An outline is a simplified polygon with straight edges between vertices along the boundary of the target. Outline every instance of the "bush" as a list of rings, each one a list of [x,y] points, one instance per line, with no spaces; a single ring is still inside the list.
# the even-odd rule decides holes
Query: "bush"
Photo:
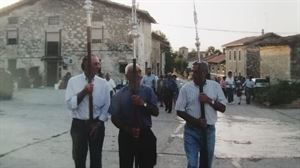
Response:
[[[263,88],[256,92],[255,97],[255,101],[259,103],[263,103],[268,102],[271,104],[269,105],[275,105],[288,104],[300,97],[300,82],[299,82],[279,81],[279,83],[266,88]]]

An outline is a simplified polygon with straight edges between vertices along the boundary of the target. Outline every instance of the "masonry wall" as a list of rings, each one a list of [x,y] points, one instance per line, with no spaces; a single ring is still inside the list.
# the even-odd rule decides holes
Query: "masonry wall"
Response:
[[[291,49],[291,79],[296,80],[300,80],[300,42],[298,39],[298,41],[290,45]]]
[[[290,80],[291,78],[290,69],[290,54],[291,50],[289,46],[285,45],[283,46],[265,46],[260,48],[261,63],[260,65],[261,77],[265,78],[265,77],[269,76],[270,78],[270,82],[272,83],[276,83],[278,79],[281,80]]]
[[[0,17],[0,67],[8,68],[8,59],[17,59],[17,68],[24,68],[27,70],[31,67],[35,66],[39,67],[39,72],[45,79],[45,63],[42,59],[45,54],[45,33],[61,31],[61,54],[62,58],[71,58],[73,63],[63,67],[63,61],[59,67],[59,75],[62,76],[68,71],[73,75],[81,73],[80,65],[82,57],[86,54],[86,14],[83,8],[83,1],[71,0],[41,0],[30,6],[25,6],[13,11],[8,15]],[[111,73],[112,78],[120,79],[125,77],[122,73],[119,73],[119,63],[127,64],[132,61],[132,46],[128,42],[128,33],[131,28],[131,11],[118,8],[108,7],[101,3],[94,1],[94,16],[103,16],[104,35],[102,43],[92,44],[93,54],[101,55],[102,63],[102,71]],[[151,24],[139,17],[139,24],[140,40],[138,52],[138,62],[143,67],[145,61],[150,61],[151,49]],[[18,24],[13,26],[17,28],[19,32],[19,41],[17,45],[6,45],[6,30],[12,27],[8,23],[8,17],[15,16],[19,18]],[[55,26],[48,26],[48,16],[59,16],[60,24]]]
[[[247,75],[246,68],[246,53],[247,55],[246,47],[244,46],[236,46],[238,47],[234,47],[226,48],[225,52],[226,66],[226,74],[230,71],[232,71],[234,75],[238,75],[240,72],[242,76],[246,76]],[[234,60],[234,51],[236,51],[236,60]],[[241,54],[240,59],[239,58],[239,50]],[[230,57],[230,52],[231,54],[231,60]]]

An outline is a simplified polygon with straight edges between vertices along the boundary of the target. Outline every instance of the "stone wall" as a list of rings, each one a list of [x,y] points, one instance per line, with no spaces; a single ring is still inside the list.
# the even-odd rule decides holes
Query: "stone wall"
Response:
[[[290,44],[291,50],[291,79],[298,80],[300,80],[300,41],[298,40],[297,42],[291,45]]]
[[[152,40],[152,51],[151,58],[152,72],[157,75],[158,75],[160,74],[156,72],[161,71],[159,67],[157,67],[157,63],[159,63],[161,66],[161,60],[160,62],[161,57],[160,52],[161,54],[160,45],[160,41],[153,39]]]
[[[225,52],[226,66],[226,74],[230,71],[232,71],[234,75],[238,75],[240,72],[242,76],[246,76],[247,75],[246,68],[246,53],[247,55],[246,47],[244,46],[238,46],[234,47],[226,48]],[[236,60],[234,60],[234,51],[236,51]],[[241,58],[239,61],[239,51],[241,54]],[[231,59],[229,59],[229,55],[231,51]]]
[[[63,63],[60,63],[59,70],[59,76],[63,76],[68,71],[74,75],[81,72],[80,65],[82,57],[86,54],[86,14],[83,8],[83,1],[71,0],[41,0],[30,6],[22,7],[12,11],[10,14],[0,17],[0,27],[2,31],[0,31],[0,66],[7,68],[9,64],[7,60],[13,58],[17,59],[17,68],[24,67],[28,70],[32,66],[39,66],[40,73],[45,79],[45,63],[42,59],[45,54],[45,32],[56,32],[61,31],[61,54],[62,58],[71,58],[73,63],[63,68]],[[119,72],[119,62],[126,63],[132,62],[132,46],[128,42],[127,35],[131,28],[131,11],[120,8],[115,8],[111,6],[106,6],[98,1],[94,1],[94,17],[99,16],[103,18],[102,22],[104,29],[103,43],[92,44],[93,53],[101,55],[102,61],[102,71],[111,73],[112,78],[124,78],[123,74]],[[151,23],[138,16],[139,24],[140,40],[138,52],[138,63],[143,67],[145,61],[150,61],[151,49]],[[19,32],[19,41],[18,45],[6,45],[6,29],[16,27]],[[48,25],[48,16],[59,16],[60,24],[53,26]],[[8,25],[8,17],[17,16],[19,20],[18,25]]]
[[[259,48],[257,47],[249,47],[247,48],[246,61],[246,73],[247,77],[249,75],[253,77],[254,78],[259,78],[260,76],[260,61]]]
[[[291,79],[290,70],[290,54],[291,50],[289,46],[285,45],[283,46],[268,46],[260,47],[260,52],[261,62],[260,69],[261,73],[261,77],[264,78],[268,76],[270,77],[270,82],[272,83],[276,83],[278,79],[281,80],[289,80]]]

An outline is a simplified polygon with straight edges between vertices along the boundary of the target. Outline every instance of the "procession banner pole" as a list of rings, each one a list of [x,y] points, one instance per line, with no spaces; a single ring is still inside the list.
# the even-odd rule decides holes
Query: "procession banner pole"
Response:
[[[207,138],[207,131],[206,127],[202,127],[201,132],[203,138],[202,141],[203,145],[201,148],[200,153],[200,163],[199,167],[202,168],[208,168],[208,155]],[[196,9],[195,2],[194,3],[194,20],[196,35],[196,43],[195,43],[197,50],[198,61],[199,63],[203,61],[203,58],[200,53],[200,44],[198,32],[198,21]],[[201,119],[206,119],[205,112],[204,102],[200,102],[201,115]],[[203,84],[202,82],[199,86],[199,94],[203,93]]]
[[[86,10],[87,18],[87,75],[88,83],[92,83],[93,75],[92,77],[91,60],[91,40],[92,22],[92,18],[93,8],[92,1],[90,0],[85,0],[84,10],[85,9]],[[93,120],[93,97],[91,92],[89,95],[89,119],[92,120]]]
[[[134,95],[138,94],[137,87],[138,87],[136,82],[137,78],[137,67],[136,69],[137,55],[138,39],[139,37],[137,20],[136,7],[136,1],[134,0],[132,0],[132,29],[129,33],[129,36],[130,40],[133,40],[133,80],[135,82],[131,83],[133,84],[133,95]],[[139,116],[137,112],[137,110],[135,106],[133,106],[134,118],[135,125],[136,129],[140,129]],[[135,164],[135,168],[139,168],[139,156],[137,146],[136,147],[135,152],[135,156],[134,160]],[[140,144],[139,143],[139,136],[136,140],[136,145]]]

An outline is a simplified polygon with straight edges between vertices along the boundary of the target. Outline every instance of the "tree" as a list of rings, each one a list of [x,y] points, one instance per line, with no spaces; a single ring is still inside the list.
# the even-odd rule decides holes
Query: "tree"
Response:
[[[166,36],[163,32],[159,30],[152,31],[154,32],[154,33],[162,37],[164,41],[169,42],[169,41]]]
[[[174,56],[173,58],[172,54],[170,50],[166,52],[165,53],[165,64],[166,62],[165,67],[165,74],[169,73],[167,72],[172,72],[174,67]]]
[[[178,54],[178,52],[174,53],[175,60],[174,61],[174,67],[175,67],[177,72],[183,75],[184,71],[185,71],[188,65],[187,61],[183,58],[183,56]]]
[[[221,55],[222,53],[219,49],[215,49],[215,47],[211,46],[210,45],[206,51],[206,56],[217,55]]]

